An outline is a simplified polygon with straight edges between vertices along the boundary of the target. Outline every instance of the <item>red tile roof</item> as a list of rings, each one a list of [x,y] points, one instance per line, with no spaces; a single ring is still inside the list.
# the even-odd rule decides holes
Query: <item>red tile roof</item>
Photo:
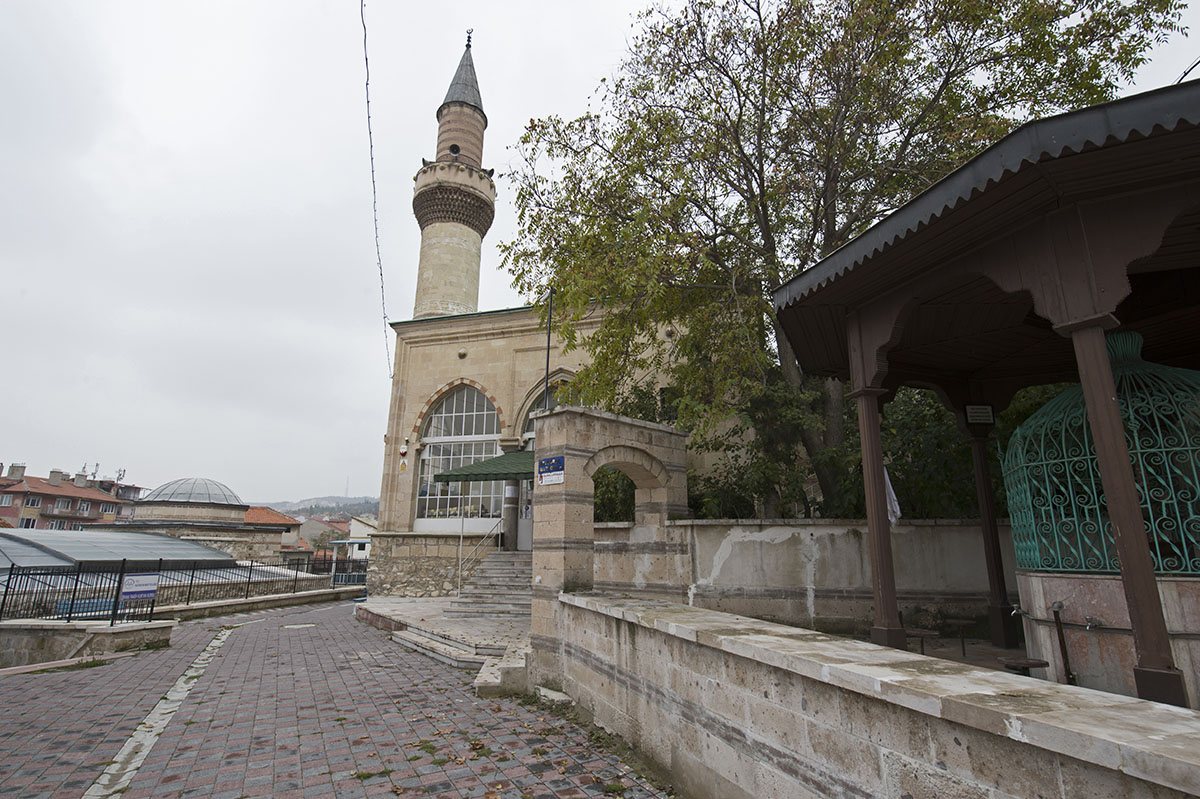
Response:
[[[246,511],[245,524],[280,524],[296,526],[300,525],[299,521],[287,515],[281,513],[271,508],[262,506],[252,506]]]
[[[71,479],[65,479],[58,485],[53,485],[46,479],[37,477],[27,476],[18,482],[1,488],[0,491],[11,493],[27,493],[60,497],[70,497],[105,502],[121,503],[121,501],[112,495],[94,488],[82,487],[75,486]]]

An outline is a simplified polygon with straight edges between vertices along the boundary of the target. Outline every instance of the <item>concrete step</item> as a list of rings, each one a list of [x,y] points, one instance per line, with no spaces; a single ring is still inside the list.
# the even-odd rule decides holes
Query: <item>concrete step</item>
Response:
[[[530,605],[526,605],[503,603],[465,603],[464,605],[446,608],[443,612],[446,617],[486,617],[498,615],[529,616],[531,612]]]
[[[487,585],[520,586],[528,589],[532,583],[532,575],[513,576],[509,577],[505,576],[477,576],[465,582],[463,586],[472,585]]]
[[[449,609],[460,609],[466,607],[489,606],[523,607],[527,612],[531,606],[531,597],[527,595],[523,596],[517,595],[478,595],[467,597],[463,597],[453,602]]]
[[[482,594],[531,595],[531,587],[527,585],[482,584],[475,584],[473,583],[463,587],[461,594],[463,597]]]
[[[466,640],[461,640],[451,631],[428,629],[409,623],[406,630],[411,633],[459,650],[469,655],[488,656],[497,656],[503,654],[505,648],[483,644],[474,644]]]
[[[511,645],[503,656],[490,658],[476,675],[473,685],[477,696],[482,697],[522,695],[528,692],[526,659],[531,650],[528,639]]]
[[[401,645],[439,661],[457,668],[476,670],[483,666],[486,656],[467,653],[459,648],[425,636],[410,630],[393,632],[391,639]]]

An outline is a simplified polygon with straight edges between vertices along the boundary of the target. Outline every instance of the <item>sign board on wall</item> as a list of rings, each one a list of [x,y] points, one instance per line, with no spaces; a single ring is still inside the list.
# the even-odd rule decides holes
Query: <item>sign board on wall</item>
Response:
[[[993,407],[990,405],[966,405],[964,409],[967,422],[973,424],[994,424],[994,418]]]
[[[122,601],[154,599],[156,595],[159,575],[155,573],[148,574],[128,574],[124,576],[121,589],[121,597]]]
[[[564,456],[555,456],[538,460],[536,475],[538,485],[545,485],[560,484],[564,482]]]

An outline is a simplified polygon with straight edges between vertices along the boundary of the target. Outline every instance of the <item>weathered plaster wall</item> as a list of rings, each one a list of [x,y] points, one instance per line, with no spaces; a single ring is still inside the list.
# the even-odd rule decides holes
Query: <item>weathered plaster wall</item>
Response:
[[[1132,672],[1136,657],[1125,596],[1119,575],[1062,574],[1020,571],[1018,575],[1028,655],[1049,662],[1048,679],[1065,682],[1065,672],[1051,607],[1054,602],[1062,602],[1060,614],[1070,666],[1080,685],[1121,694],[1137,695]],[[1183,673],[1190,707],[1200,707],[1200,578],[1159,576],[1157,582],[1175,664]]]
[[[620,735],[667,768],[684,794],[694,799],[762,799],[766,797],[905,797],[909,799],[1124,798],[1131,799],[1177,799],[1200,791],[1200,713],[982,669],[747,618],[654,601],[562,594],[558,646],[563,664],[562,687],[602,726]]]
[[[596,589],[665,599],[755,617],[831,631],[862,631],[871,625],[872,593],[865,521],[820,519],[776,521],[736,520],[698,520],[668,521],[660,535],[654,527],[597,523],[594,572]],[[976,522],[949,520],[902,522],[892,531],[898,594],[902,611],[912,624],[932,624],[942,617],[973,617],[985,614],[988,587],[980,529]],[[1008,526],[1000,530],[1010,595],[1016,594]]]
[[[367,575],[367,590],[370,595],[416,597],[451,596],[455,594],[458,586],[459,534],[373,533],[371,537],[371,557]],[[462,553],[465,559],[485,535],[468,533],[463,537]],[[464,568],[461,582],[466,583],[474,573],[475,565]]]

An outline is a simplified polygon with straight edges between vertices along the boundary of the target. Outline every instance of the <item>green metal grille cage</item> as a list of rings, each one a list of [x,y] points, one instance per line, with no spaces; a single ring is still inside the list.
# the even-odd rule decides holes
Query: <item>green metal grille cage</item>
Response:
[[[1114,573],[1120,569],[1080,386],[1063,391],[1028,418],[1012,435],[1004,459],[1004,476],[1018,568],[1048,571]],[[1200,575],[1200,372],[1151,363],[1141,359],[1142,336],[1134,332],[1110,333],[1107,346],[1152,555],[1157,573]]]

